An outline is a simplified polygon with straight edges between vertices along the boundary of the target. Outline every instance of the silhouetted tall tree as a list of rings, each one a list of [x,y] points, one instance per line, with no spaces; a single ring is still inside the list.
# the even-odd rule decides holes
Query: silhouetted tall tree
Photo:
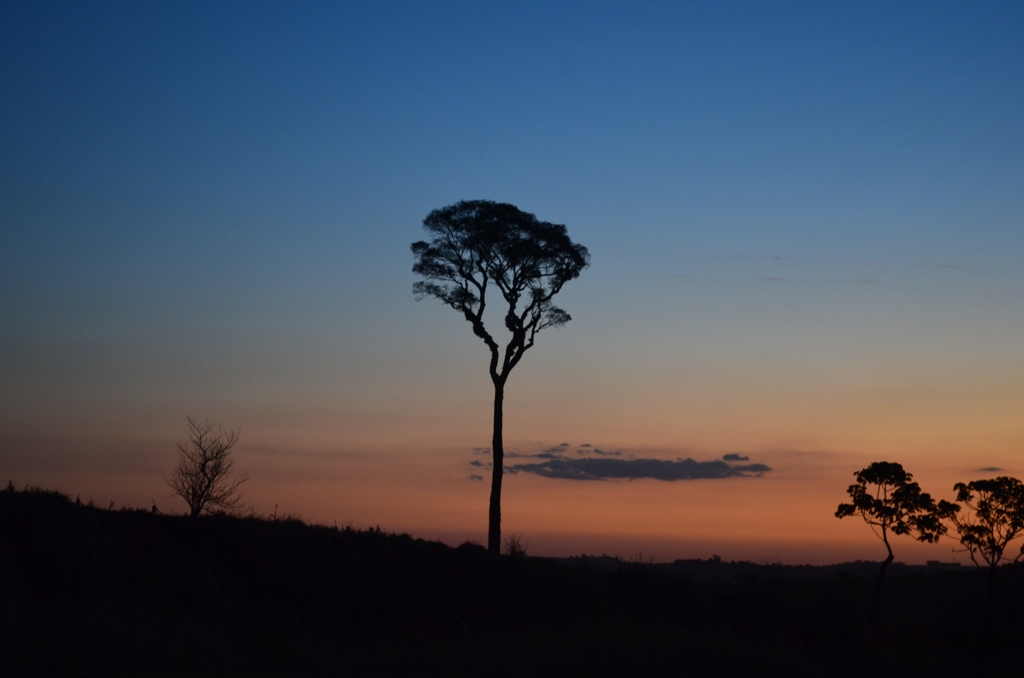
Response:
[[[935,543],[946,530],[942,522],[943,514],[934,500],[927,493],[923,493],[918,483],[912,481],[912,475],[904,470],[900,463],[884,462],[875,462],[855,473],[856,482],[847,489],[853,503],[839,505],[835,515],[838,519],[859,514],[887,548],[887,557],[882,563],[872,595],[880,590],[886,569],[895,560],[889,539],[889,535],[913,534],[919,541]]]
[[[239,488],[247,479],[245,474],[232,478],[233,462],[231,450],[237,442],[240,434],[238,430],[225,431],[219,426],[206,421],[200,422],[188,416],[188,439],[177,443],[179,454],[179,463],[170,478],[165,478],[165,482],[171,487],[175,494],[183,498],[189,506],[191,516],[195,517],[206,511],[217,509],[229,511],[240,507],[244,500]]]
[[[411,247],[416,260],[412,271],[425,279],[414,283],[413,290],[418,300],[431,295],[462,314],[490,350],[489,372],[494,389],[492,449],[493,463],[489,511],[488,550],[496,555],[500,552],[500,504],[503,468],[502,420],[504,389],[510,372],[533,345],[538,332],[546,328],[564,325],[571,316],[551,302],[566,282],[576,278],[589,263],[589,251],[568,237],[565,226],[544,222],[510,204],[479,200],[461,202],[430,212],[422,224],[432,239],[413,243]],[[504,326],[510,335],[503,348],[485,325],[484,317],[490,286],[496,287],[501,298]]]

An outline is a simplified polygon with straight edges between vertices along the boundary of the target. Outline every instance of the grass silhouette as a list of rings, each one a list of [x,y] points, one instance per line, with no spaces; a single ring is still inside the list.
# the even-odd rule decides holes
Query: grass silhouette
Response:
[[[299,521],[213,515],[195,520],[143,510],[111,510],[82,505],[57,492],[9,487],[0,497],[0,675],[239,676],[507,676],[832,675],[981,675],[1015,669],[1024,627],[1022,576],[1007,578],[997,630],[985,632],[982,581],[969,567],[949,570],[892,566],[892,582],[879,600],[875,623],[867,623],[863,602],[873,582],[875,563],[816,568],[704,560],[659,564],[603,558],[556,559],[491,556],[479,545],[448,546],[387,532],[309,525]]]

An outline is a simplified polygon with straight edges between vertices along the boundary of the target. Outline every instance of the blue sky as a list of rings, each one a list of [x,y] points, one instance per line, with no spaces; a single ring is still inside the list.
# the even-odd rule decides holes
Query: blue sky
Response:
[[[471,538],[484,530],[485,484],[466,481],[473,448],[488,444],[489,410],[485,349],[458,316],[431,300],[413,301],[410,242],[422,238],[421,221],[430,210],[463,199],[499,199],[560,224],[591,251],[593,265],[559,295],[574,321],[542,336],[509,381],[506,441],[524,453],[587,443],[642,458],[715,460],[735,452],[774,469],[763,478],[606,484],[563,492],[564,481],[517,476],[508,482],[506,524],[550,550],[594,521],[593,506],[614,493],[642,512],[669,498],[680,506],[677,523],[649,536],[665,551],[698,539],[688,525],[699,483],[738,498],[774,483],[793,498],[794,514],[822,516],[808,531],[838,530],[831,515],[855,469],[888,455],[945,491],[983,466],[1015,473],[1022,443],[1024,291],[1024,8],[1018,3],[369,3],[7,2],[0,9],[0,463],[15,479],[131,504],[166,494],[159,475],[171,465],[187,413],[242,428],[254,507],[265,512],[282,501],[307,516]],[[561,536],[546,538],[541,514],[562,511]]]

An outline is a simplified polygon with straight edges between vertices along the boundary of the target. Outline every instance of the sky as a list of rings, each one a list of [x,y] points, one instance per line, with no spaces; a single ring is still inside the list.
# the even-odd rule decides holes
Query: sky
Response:
[[[1024,476],[1024,24],[1024,5],[1016,2],[98,2],[12,1],[0,5],[0,482],[53,488],[100,505],[186,510],[166,485],[190,416],[242,432],[234,456],[253,512],[398,532],[454,543],[485,542],[492,398],[485,347],[461,316],[434,299],[414,300],[411,243],[426,237],[421,224],[429,211],[467,199],[504,201],[566,228],[591,254],[591,265],[555,298],[572,322],[543,332],[510,377],[505,393],[503,531],[519,535],[531,555],[725,559],[818,564],[884,557],[884,547],[861,521],[833,516],[856,472],[874,461],[899,461],[933,497],[953,499],[953,483],[998,475]],[[893,543],[899,561],[963,560],[950,539],[923,546],[904,536]]]

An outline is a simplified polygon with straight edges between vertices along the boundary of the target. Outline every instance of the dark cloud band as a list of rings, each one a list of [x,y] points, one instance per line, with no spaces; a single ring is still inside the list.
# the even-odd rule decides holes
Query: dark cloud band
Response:
[[[768,466],[761,464],[731,464],[721,460],[711,461],[697,461],[688,458],[672,461],[649,459],[587,458],[575,459],[555,458],[536,463],[520,464],[506,467],[506,471],[512,473],[530,473],[549,478],[576,480],[591,480],[636,479],[648,478],[669,481],[707,479],[720,479],[733,477],[758,476],[770,470]]]

